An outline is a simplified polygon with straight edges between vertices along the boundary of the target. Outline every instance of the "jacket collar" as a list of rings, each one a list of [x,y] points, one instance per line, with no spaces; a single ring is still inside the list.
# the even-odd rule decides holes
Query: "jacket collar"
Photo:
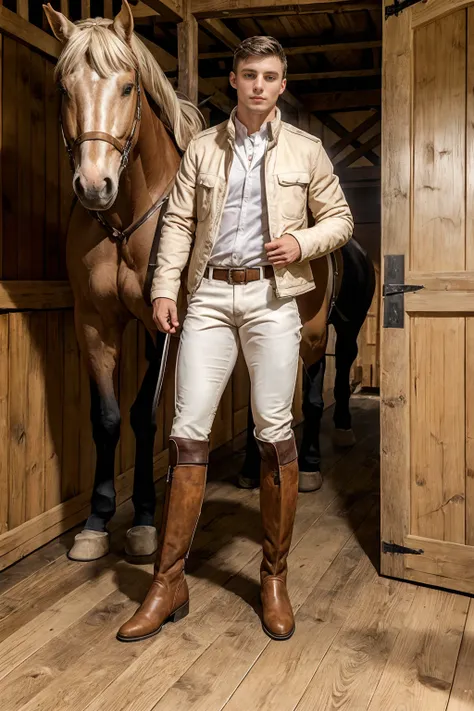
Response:
[[[276,106],[276,115],[272,122],[268,122],[268,149],[272,148],[277,143],[281,128],[281,110]],[[228,120],[226,129],[229,141],[234,148],[236,134],[235,119],[237,111],[237,106],[232,111]]]

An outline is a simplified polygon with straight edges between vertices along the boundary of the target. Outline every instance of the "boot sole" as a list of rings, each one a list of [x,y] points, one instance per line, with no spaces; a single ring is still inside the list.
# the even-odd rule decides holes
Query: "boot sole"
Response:
[[[295,627],[288,633],[285,635],[276,635],[272,633],[262,624],[263,631],[264,631],[267,636],[276,641],[284,641],[290,639],[293,635],[295,631]]]
[[[125,642],[134,642],[148,639],[152,637],[157,635],[162,629],[165,624],[169,622],[177,622],[185,618],[189,613],[189,601],[187,601],[173,613],[167,618],[163,622],[158,629],[145,635],[133,637],[128,637],[122,636],[117,633],[116,638],[118,641]]]

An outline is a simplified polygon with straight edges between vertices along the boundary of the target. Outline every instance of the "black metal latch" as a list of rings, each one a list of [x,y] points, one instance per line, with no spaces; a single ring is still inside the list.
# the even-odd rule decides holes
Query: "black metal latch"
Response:
[[[421,555],[424,553],[423,549],[414,549],[403,546],[393,543],[388,543],[382,540],[382,553],[400,554],[405,555],[409,554],[414,555]]]
[[[385,19],[393,15],[397,17],[404,10],[420,2],[427,2],[427,0],[394,0],[393,4],[386,6],[385,11]]]
[[[384,284],[383,289],[383,296],[390,296],[412,292],[415,292],[425,287],[420,285],[398,284]]]
[[[384,308],[384,320],[383,324],[384,328],[404,328],[404,294],[410,292],[415,292],[424,288],[422,285],[415,285],[405,284],[404,255],[385,255],[384,260],[384,275],[386,283],[383,286]]]

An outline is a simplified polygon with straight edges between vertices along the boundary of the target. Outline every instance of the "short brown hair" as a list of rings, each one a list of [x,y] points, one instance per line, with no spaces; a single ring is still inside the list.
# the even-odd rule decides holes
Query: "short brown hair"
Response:
[[[275,56],[279,58],[283,66],[283,78],[286,78],[287,68],[287,59],[283,48],[279,42],[274,38],[270,36],[261,36],[257,35],[246,39],[240,43],[234,51],[233,62],[233,71],[236,72],[239,62],[247,59],[252,56]]]

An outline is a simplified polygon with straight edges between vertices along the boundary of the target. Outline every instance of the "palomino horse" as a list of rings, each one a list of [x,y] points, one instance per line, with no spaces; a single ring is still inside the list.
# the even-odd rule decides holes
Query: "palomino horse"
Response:
[[[179,149],[184,151],[192,137],[204,127],[201,114],[192,103],[179,98],[154,58],[133,32],[133,17],[128,3],[124,0],[120,12],[113,21],[99,18],[74,24],[48,4],[43,6],[54,34],[64,45],[56,67],[56,77],[63,95],[61,113],[62,128],[73,171],[73,186],[78,200],[73,209],[67,235],[67,266],[74,297],[75,326],[81,352],[87,364],[91,385],[91,417],[97,460],[90,515],[82,532],[77,535],[69,556],[76,560],[92,560],[109,553],[109,535],[105,527],[115,512],[114,458],[120,432],[120,413],[114,389],[114,373],[119,355],[122,335],[128,321],[135,317],[144,323],[149,339],[148,368],[136,400],[131,409],[131,423],[136,439],[136,450],[133,493],[134,517],[132,528],[127,532],[126,552],[131,555],[149,555],[157,549],[157,533],[154,525],[155,497],[153,478],[153,446],[155,434],[155,393],[162,359],[155,347],[156,332],[151,309],[144,298],[149,258],[162,207],[171,188],[180,163]],[[161,111],[159,119],[148,102],[145,89]]]
[[[355,443],[349,406],[350,394],[350,369],[358,353],[357,338],[371,304],[375,289],[375,271],[372,261],[355,239],[351,239],[333,258],[337,276],[331,273],[331,263],[323,259],[312,262],[313,272],[321,294],[321,303],[316,308],[316,315],[304,325],[301,352],[304,365],[303,388],[303,433],[299,453],[299,490],[308,492],[319,489],[322,483],[319,439],[321,418],[324,410],[323,389],[326,357],[327,325],[332,323],[336,332],[335,360],[336,370],[334,389],[335,405],[333,419],[335,427],[334,443],[339,446],[350,446]],[[260,455],[253,436],[254,424],[249,406],[246,453],[244,464],[239,476],[239,485],[244,488],[253,488],[259,486],[258,473]],[[314,297],[305,295],[298,298],[302,322],[306,320],[306,311],[315,307]],[[324,286],[327,282],[328,286],[325,295]]]

